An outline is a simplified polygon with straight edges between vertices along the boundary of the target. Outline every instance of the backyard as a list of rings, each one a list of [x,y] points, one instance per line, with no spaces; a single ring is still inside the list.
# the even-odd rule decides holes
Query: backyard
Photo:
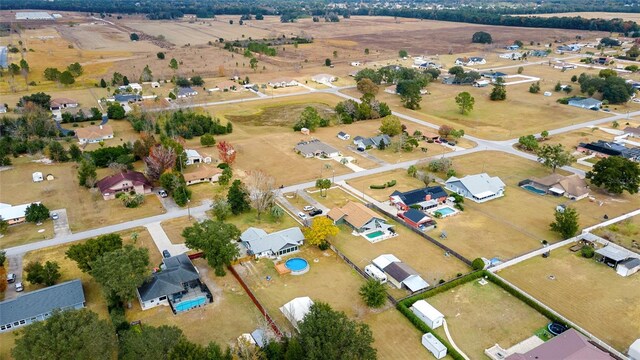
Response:
[[[640,251],[638,240],[640,240],[640,216],[634,216],[634,217],[606,227],[594,230],[593,233],[615,243],[625,247],[633,251],[638,252]]]
[[[622,277],[612,269],[591,259],[582,258],[579,253],[569,252],[568,246],[552,251],[549,258],[535,257],[503,270],[498,274],[543,303],[620,351],[626,351],[630,344],[640,335],[640,305],[637,300],[640,296],[640,276]]]
[[[485,285],[480,285],[477,281],[473,281],[426,299],[426,301],[437,309],[444,315],[452,337],[456,344],[472,359],[485,359],[484,350],[497,344],[506,349],[531,336],[538,330],[546,325],[549,321],[548,319],[498,286],[490,282]],[[440,327],[435,332],[445,338],[444,328]]]

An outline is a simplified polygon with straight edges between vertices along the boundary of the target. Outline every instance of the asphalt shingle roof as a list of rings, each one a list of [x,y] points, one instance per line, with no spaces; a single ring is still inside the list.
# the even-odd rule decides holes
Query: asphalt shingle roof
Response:
[[[157,298],[161,296],[170,295],[184,290],[183,284],[190,281],[198,279],[199,275],[188,256],[184,254],[180,254],[163,260],[165,267],[162,271],[153,274],[143,285],[138,288],[138,292],[142,300],[145,301]]]
[[[395,191],[390,196],[398,196],[402,201],[405,205],[409,206],[420,203],[426,200],[426,195],[431,195],[431,199],[436,199],[448,196],[444,189],[440,186],[433,186],[420,189],[416,189],[405,192]]]

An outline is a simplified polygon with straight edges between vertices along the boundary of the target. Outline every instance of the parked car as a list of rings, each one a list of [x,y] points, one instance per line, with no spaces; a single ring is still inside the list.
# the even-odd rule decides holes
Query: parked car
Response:
[[[452,146],[456,146],[456,143],[454,142],[448,142],[448,145]]]
[[[309,205],[307,206],[306,206],[302,209],[306,212],[312,211],[316,208],[313,206]]]
[[[164,258],[168,258],[172,256],[171,255],[169,251],[165,249],[165,250],[162,251],[162,254]]]
[[[58,214],[54,212],[54,213],[51,214],[52,221],[53,220],[57,220],[59,219],[59,215]]]
[[[300,211],[297,215],[300,219],[305,220],[309,217],[305,214],[306,213],[301,212]]]
[[[15,291],[18,292],[22,292],[24,289],[22,282],[16,282],[15,285]]]
[[[311,215],[312,217],[318,215],[320,215],[324,212],[320,209],[315,209],[313,210],[308,213],[310,217]]]
[[[14,283],[16,279],[16,275],[14,273],[10,273],[8,274],[7,275],[7,283]]]
[[[162,189],[158,191],[158,195],[163,198],[164,198],[168,197],[168,193],[164,190]]]

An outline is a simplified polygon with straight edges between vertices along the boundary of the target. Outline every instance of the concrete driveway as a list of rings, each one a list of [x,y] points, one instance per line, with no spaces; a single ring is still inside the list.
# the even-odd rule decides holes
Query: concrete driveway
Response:
[[[158,194],[158,190],[160,189],[154,189],[154,193],[158,198],[163,206],[167,212],[168,213],[170,213],[181,209],[175,202],[173,198],[171,196],[163,198],[159,195]]]
[[[54,235],[55,237],[71,235],[71,233],[68,222],[68,218],[67,214],[66,209],[57,209],[50,212],[58,214],[58,220],[53,220],[54,230]]]
[[[23,281],[22,276],[22,266],[23,258],[22,254],[15,256],[9,256],[6,261],[7,263],[7,274],[14,273],[16,276],[16,282]],[[8,300],[17,297],[19,293],[15,291],[15,283],[7,284],[7,287],[4,293],[4,300]]]

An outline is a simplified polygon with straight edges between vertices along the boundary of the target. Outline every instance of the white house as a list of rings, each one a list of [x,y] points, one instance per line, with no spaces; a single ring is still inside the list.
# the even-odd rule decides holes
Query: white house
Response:
[[[280,310],[284,315],[291,323],[296,330],[298,330],[298,324],[303,321],[303,320],[306,315],[310,310],[310,307],[315,303],[308,297],[297,297],[280,307]]]
[[[79,105],[77,101],[72,99],[66,98],[55,98],[57,99],[52,99],[50,103],[50,110],[60,110],[68,108],[75,108]]]
[[[33,182],[40,182],[44,180],[42,172],[35,172],[32,174],[32,178]]]
[[[177,93],[177,98],[184,98],[196,96],[199,93],[190,87],[179,87]]]
[[[277,78],[279,79],[274,79],[268,82],[268,85],[274,88],[289,87],[294,86],[298,86],[298,82],[296,80],[289,78]]]
[[[297,252],[303,243],[305,238],[300,228],[294,227],[268,234],[263,229],[251,227],[240,235],[240,239],[243,245],[247,250],[247,254],[255,256],[255,258],[264,258],[266,257],[273,258],[292,253]]]
[[[595,110],[599,110],[602,105],[602,101],[592,98],[573,98],[568,100],[568,105],[585,109]]]
[[[106,124],[104,125],[94,125],[76,129],[75,134],[80,144],[93,143],[98,143],[104,140],[111,139],[114,137],[114,133],[112,127]]]
[[[480,65],[486,64],[486,59],[482,57],[465,57],[463,58],[457,58],[455,61],[455,65],[469,66]]]
[[[410,308],[413,313],[432,329],[435,329],[442,326],[444,319],[444,315],[431,305],[424,300],[418,300]]]
[[[440,359],[444,358],[447,354],[447,349],[432,333],[427,333],[422,336],[422,345],[433,354],[436,359]]]
[[[351,62],[351,66],[355,67],[359,67],[361,64],[361,62],[357,61],[353,61],[355,62]]]
[[[350,139],[350,135],[349,134],[342,131],[340,131],[337,135],[338,138],[342,140],[348,140]]]
[[[331,158],[336,157],[340,155],[340,151],[337,149],[316,139],[313,140],[300,142],[295,146],[294,150],[298,153],[302,154],[306,158],[318,157],[327,158]]]
[[[473,84],[474,87],[486,87],[492,83],[488,80],[475,80]]]
[[[26,221],[26,210],[32,203],[23,204],[14,206],[7,204],[0,203],[0,218],[6,221],[10,225],[21,223]],[[38,204],[41,202],[35,202],[32,204]]]
[[[138,83],[129,83],[128,87],[135,91],[140,92],[142,91],[142,85]]]
[[[325,84],[329,84],[337,80],[338,79],[334,76],[329,74],[319,74],[312,77],[312,80],[317,83]]]
[[[447,189],[467,198],[478,203],[485,202],[500,197],[504,196],[505,186],[506,186],[499,177],[491,177],[485,173],[470,175],[463,178],[451,177],[446,181],[445,186]]]
[[[160,87],[160,83],[158,82],[151,82],[151,87],[154,88],[158,88]]]
[[[616,268],[616,272],[620,275],[625,277],[633,274],[640,271],[640,258],[630,258],[619,263]]]

